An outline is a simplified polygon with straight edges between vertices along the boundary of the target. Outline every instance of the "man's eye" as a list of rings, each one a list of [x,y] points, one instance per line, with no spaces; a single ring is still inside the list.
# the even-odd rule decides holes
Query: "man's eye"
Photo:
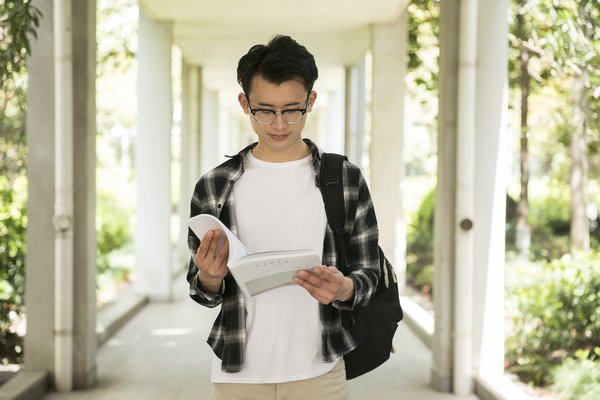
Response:
[[[267,117],[271,117],[275,112],[268,110],[258,110],[256,113],[257,115]]]

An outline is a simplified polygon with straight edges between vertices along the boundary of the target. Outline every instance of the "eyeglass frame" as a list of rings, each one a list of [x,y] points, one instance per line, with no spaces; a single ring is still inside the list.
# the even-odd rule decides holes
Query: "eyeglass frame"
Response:
[[[270,125],[275,121],[277,114],[281,114],[282,118],[286,124],[290,124],[290,125],[299,123],[302,119],[306,113],[308,109],[308,105],[310,97],[310,91],[306,100],[306,105],[304,109],[288,109],[280,111],[277,111],[269,109],[264,109],[260,108],[254,109],[251,107],[248,95],[244,94],[247,100],[247,104],[250,112],[253,116],[256,122],[260,124],[266,125]],[[270,112],[273,116],[272,120],[269,122],[263,122],[259,121],[256,117],[256,111]],[[286,112],[298,112],[298,111],[302,113],[302,117],[298,121],[292,122],[287,122],[285,115]]]

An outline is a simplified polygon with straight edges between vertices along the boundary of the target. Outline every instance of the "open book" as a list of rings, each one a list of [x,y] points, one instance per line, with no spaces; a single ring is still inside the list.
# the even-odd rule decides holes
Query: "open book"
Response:
[[[210,214],[201,214],[190,218],[188,225],[200,241],[209,230],[222,230],[229,241],[229,253],[227,266],[244,294],[249,297],[286,284],[294,283],[293,278],[299,270],[306,270],[312,273],[312,268],[321,264],[320,258],[315,251],[306,249],[262,252],[248,255],[244,245],[220,220]],[[221,235],[220,241],[217,250],[218,254],[225,241],[225,235]]]

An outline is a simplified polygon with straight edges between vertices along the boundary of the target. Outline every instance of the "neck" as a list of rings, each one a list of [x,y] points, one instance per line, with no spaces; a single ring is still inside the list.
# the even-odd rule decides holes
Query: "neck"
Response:
[[[310,153],[310,148],[304,141],[300,141],[298,144],[289,148],[275,151],[265,146],[262,146],[260,142],[252,149],[253,156],[258,159],[263,161],[280,163],[283,162],[288,162],[298,160],[307,157]]]

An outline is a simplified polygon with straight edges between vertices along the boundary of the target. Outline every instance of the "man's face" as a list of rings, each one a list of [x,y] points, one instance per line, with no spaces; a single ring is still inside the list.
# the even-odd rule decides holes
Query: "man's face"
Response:
[[[316,98],[316,92],[312,91],[309,95],[301,82],[293,80],[286,81],[279,85],[267,81],[260,76],[255,76],[252,81],[250,93],[240,93],[238,99],[246,114],[250,114],[250,109],[255,110],[259,109],[264,110],[282,111],[294,109],[302,109],[306,107],[306,111],[310,112]],[[255,149],[255,155],[260,154],[261,158],[267,161],[292,161],[304,150],[305,145],[301,137],[301,133],[305,125],[307,114],[303,115],[299,122],[292,124],[286,122],[281,113],[277,113],[272,123],[268,124],[260,124],[251,114],[250,118],[253,128],[258,136],[258,144]]]

